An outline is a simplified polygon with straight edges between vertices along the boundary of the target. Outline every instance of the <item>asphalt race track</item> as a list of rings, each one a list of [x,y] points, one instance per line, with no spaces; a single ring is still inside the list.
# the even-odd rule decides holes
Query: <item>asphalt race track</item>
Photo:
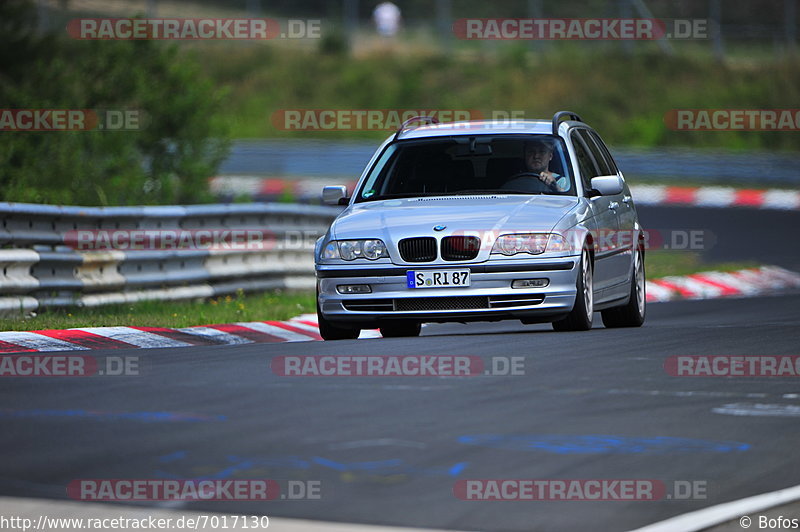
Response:
[[[743,208],[718,208],[706,209],[690,207],[656,207],[648,206],[638,208],[641,224],[648,230],[657,231],[661,238],[658,242],[670,243],[673,237],[678,244],[683,244],[685,235],[693,231],[701,235],[702,249],[701,254],[705,260],[713,262],[750,260],[765,265],[776,265],[800,272],[800,239],[796,238],[800,215],[797,211],[762,210]]]
[[[5,378],[0,385],[0,448],[6,457],[0,466],[0,495],[66,499],[66,484],[77,478],[268,478],[322,481],[320,500],[190,503],[171,507],[336,521],[474,530],[626,530],[700,508],[797,484],[800,473],[799,447],[800,379],[788,377],[729,378],[669,376],[662,365],[672,355],[797,355],[800,342],[800,294],[773,297],[652,304],[643,330],[604,330],[601,325],[587,333],[554,333],[546,326],[523,326],[519,323],[426,325],[422,338],[269,344],[171,349],[94,351],[92,355],[139,356],[140,376],[71,378]],[[643,224],[652,228],[708,229],[720,238],[706,256],[714,260],[758,259],[765,264],[798,267],[797,244],[779,243],[796,228],[797,213],[656,208],[642,211]],[[333,355],[477,355],[491,368],[493,357],[524,357],[524,374],[512,376],[438,377],[280,377],[271,372],[270,361],[278,355]],[[659,501],[461,501],[452,494],[458,479],[656,479],[677,496]],[[706,488],[706,499],[680,500],[672,482],[697,481]],[[750,233],[739,241],[739,231],[770,236],[755,243]]]

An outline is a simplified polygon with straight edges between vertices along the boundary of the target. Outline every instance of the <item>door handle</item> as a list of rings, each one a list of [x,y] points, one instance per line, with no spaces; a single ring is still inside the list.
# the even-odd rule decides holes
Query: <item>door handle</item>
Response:
[[[617,202],[610,202],[609,205],[609,209],[614,210],[615,210],[619,207],[619,203]]]

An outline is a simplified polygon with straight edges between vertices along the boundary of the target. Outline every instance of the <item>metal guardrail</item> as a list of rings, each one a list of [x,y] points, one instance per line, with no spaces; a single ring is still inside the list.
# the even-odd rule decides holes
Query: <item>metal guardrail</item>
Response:
[[[335,208],[289,204],[231,204],[149,207],[73,207],[12,203],[0,203],[0,316],[27,314],[46,307],[89,306],[150,300],[199,299],[242,291],[249,292],[280,288],[312,288],[314,284],[312,251],[315,238],[322,235],[339,210]],[[213,230],[219,231],[256,228],[267,232],[275,238],[271,245],[258,247],[142,249],[81,249],[72,239],[77,231],[140,231],[157,232]],[[303,238],[288,237],[300,234]]]

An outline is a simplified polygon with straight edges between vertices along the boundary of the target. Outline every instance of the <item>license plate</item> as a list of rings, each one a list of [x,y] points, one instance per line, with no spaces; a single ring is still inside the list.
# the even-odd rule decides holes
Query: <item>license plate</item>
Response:
[[[460,287],[470,286],[470,270],[427,270],[423,271],[407,271],[407,284],[408,288],[436,288],[451,287],[455,288]]]

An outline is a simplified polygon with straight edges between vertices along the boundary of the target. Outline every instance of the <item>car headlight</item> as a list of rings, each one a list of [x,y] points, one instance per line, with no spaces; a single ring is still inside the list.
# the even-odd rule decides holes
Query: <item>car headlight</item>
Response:
[[[544,253],[545,251],[554,252],[567,251],[570,245],[562,235],[554,233],[521,233],[517,234],[501,235],[495,242],[491,253],[509,256],[515,255],[521,253],[526,253],[536,255]]]
[[[567,238],[560,234],[555,233],[551,233],[546,247],[546,252],[567,252],[571,250],[571,245]]]
[[[326,259],[340,259],[350,261],[362,258],[370,260],[375,260],[389,257],[388,251],[382,240],[374,239],[367,239],[363,240],[353,240],[331,241],[322,249],[321,258]]]
[[[388,258],[389,256],[385,244],[380,240],[364,240],[362,242],[363,256],[370,260],[376,260],[380,258]]]
[[[337,244],[335,241],[331,241],[324,247],[321,253],[321,259],[339,259],[340,256]]]

